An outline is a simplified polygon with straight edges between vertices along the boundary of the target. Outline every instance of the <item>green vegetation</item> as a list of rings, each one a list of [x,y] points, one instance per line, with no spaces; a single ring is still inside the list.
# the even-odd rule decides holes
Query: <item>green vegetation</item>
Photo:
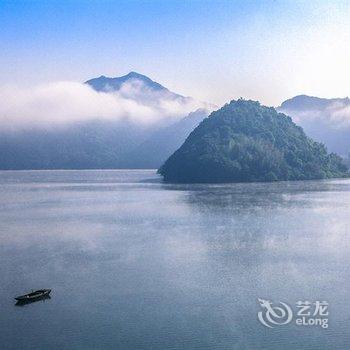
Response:
[[[184,143],[164,164],[158,171],[167,182],[191,183],[247,182],[264,181],[321,179],[337,177],[345,177],[349,175],[346,167],[339,156],[333,153],[328,154],[324,145],[314,141],[306,136],[302,128],[293,123],[291,118],[277,111],[273,108],[262,106],[257,102],[240,99],[227,104],[219,110],[214,112],[199,125],[189,136]]]

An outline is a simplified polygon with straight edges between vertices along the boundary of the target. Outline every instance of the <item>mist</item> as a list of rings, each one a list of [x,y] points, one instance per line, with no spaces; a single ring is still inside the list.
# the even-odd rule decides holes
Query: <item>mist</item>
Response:
[[[7,129],[42,127],[47,128],[79,122],[99,119],[112,121],[127,120],[141,126],[152,125],[156,123],[169,123],[181,118],[196,109],[206,107],[204,103],[188,98],[174,98],[165,92],[152,91],[144,87],[142,82],[125,83],[118,92],[98,92],[88,85],[76,82],[66,81],[60,81],[34,86],[28,89],[17,86],[0,86],[0,128]]]
[[[350,130],[350,100],[347,98],[329,100],[325,99],[309,100],[312,105],[302,104],[300,106],[296,103],[295,108],[281,108],[279,110],[291,116],[298,125],[302,126],[307,135],[320,142],[324,143],[330,151],[335,152],[344,157],[348,157],[350,150],[350,140],[349,136]],[[294,104],[289,102],[289,106],[292,107]]]
[[[330,128],[335,129],[339,129],[350,128],[350,100],[346,99],[341,100],[343,101],[337,101],[330,104],[324,108],[311,109],[299,110],[285,110],[286,113],[291,115],[293,119],[297,124],[312,123],[319,123],[326,124]]]

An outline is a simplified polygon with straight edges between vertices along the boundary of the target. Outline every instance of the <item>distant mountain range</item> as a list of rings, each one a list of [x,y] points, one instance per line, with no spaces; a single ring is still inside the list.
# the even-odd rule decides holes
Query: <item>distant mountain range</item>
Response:
[[[304,95],[299,95],[294,97],[283,102],[280,107],[281,109],[290,110],[300,111],[301,112],[313,110],[316,111],[324,111],[328,108],[339,105],[342,106],[350,106],[350,100],[348,97],[342,98],[333,98],[329,99],[310,96]]]
[[[0,169],[67,169],[112,168],[158,168],[175,150],[179,148],[196,126],[217,107],[173,92],[146,76],[135,72],[131,72],[127,75],[113,78],[102,76],[88,80],[85,84],[105,96],[109,96],[117,101],[122,101],[124,109],[130,106],[141,107],[148,112],[151,123],[142,123],[137,119],[133,120],[130,115],[114,120],[110,118],[105,119],[98,116],[94,119],[58,124],[53,127],[40,126],[36,125],[10,128],[3,128],[0,124]],[[303,127],[308,135],[319,141],[324,142],[329,149],[346,157],[350,150],[350,122],[349,114],[350,102],[348,98],[340,99],[324,99],[302,95],[293,98],[282,103],[278,110],[292,116],[295,122]],[[152,113],[157,113],[157,119],[152,119]]]
[[[327,99],[303,95],[299,95],[283,102],[278,110],[286,114],[291,116],[298,125],[302,126],[307,134],[316,140],[325,144],[330,151],[335,152],[347,158],[350,152],[350,100],[348,97],[344,98],[337,98]]]
[[[163,91],[170,92],[170,91],[157,82],[155,82],[148,77],[144,75],[140,74],[136,72],[131,72],[126,75],[120,77],[116,77],[112,78],[101,75],[100,77],[91,79],[85,82],[87,84],[94,88],[97,91],[101,91],[105,92],[116,91],[120,90],[123,84],[130,81],[134,79],[138,81],[142,82],[150,89],[156,91]],[[178,96],[182,96],[172,93],[173,95]]]
[[[97,91],[112,95],[116,93],[124,98],[123,101],[140,104],[147,107],[149,111],[156,110],[160,113],[162,106],[166,106],[164,114],[174,106],[175,112],[168,116],[166,115],[158,121],[150,124],[141,124],[126,118],[115,120],[96,119],[59,125],[51,128],[41,127],[6,129],[0,130],[0,169],[73,169],[106,168],[130,168],[159,167],[182,143],[188,135],[209,112],[202,108],[186,117],[190,111],[206,105],[205,104],[172,92],[158,83],[143,75],[133,72],[124,76],[115,78],[100,77],[89,80],[85,83]]]
[[[119,77],[112,78],[110,77],[102,76],[88,80],[84,83],[91,86],[95,90],[99,92],[113,92],[120,91],[127,84],[138,84],[141,90],[142,97],[147,96],[147,93],[158,93],[171,99],[178,99],[183,101],[188,100],[192,100],[192,98],[183,96],[170,91],[165,87],[146,76],[135,72],[131,72],[126,75]]]

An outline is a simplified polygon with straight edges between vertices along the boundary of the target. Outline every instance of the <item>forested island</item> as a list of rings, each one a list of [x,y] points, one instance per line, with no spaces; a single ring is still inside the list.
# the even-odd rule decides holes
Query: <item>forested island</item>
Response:
[[[305,134],[302,128],[296,125],[289,116],[277,112],[274,108],[262,106],[259,102],[248,100],[240,99],[232,101],[213,113],[200,124],[189,136],[181,147],[173,154],[169,158],[158,171],[164,178],[165,182],[186,183],[210,183],[297,180],[323,179],[350,176],[347,167],[339,156],[334,153],[327,153],[326,147],[322,144],[314,141]]]

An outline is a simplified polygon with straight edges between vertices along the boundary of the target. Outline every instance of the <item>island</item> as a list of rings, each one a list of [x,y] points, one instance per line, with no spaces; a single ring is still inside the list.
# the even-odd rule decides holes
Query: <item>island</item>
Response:
[[[322,144],[313,140],[306,135],[302,128],[296,125],[288,115],[277,112],[274,108],[263,106],[257,101],[240,99],[233,100],[203,120],[191,133],[179,149],[168,158],[158,171],[163,177],[165,182],[182,183],[214,183],[237,182],[262,182],[288,180],[307,180],[345,177],[349,176],[348,170],[341,157],[334,153],[328,153],[326,147]]]

